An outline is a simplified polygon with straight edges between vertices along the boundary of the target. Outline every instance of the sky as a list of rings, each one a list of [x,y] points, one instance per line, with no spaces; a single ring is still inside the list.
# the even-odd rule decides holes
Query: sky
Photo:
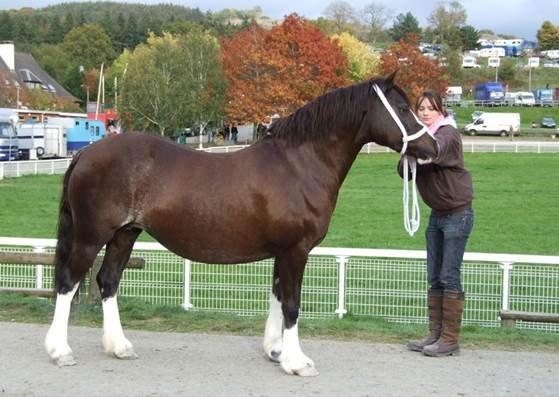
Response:
[[[546,19],[559,26],[559,1],[552,0],[460,0],[467,13],[467,23],[477,29],[489,29],[498,34],[506,34],[529,40],[535,40],[537,31]],[[324,10],[331,1],[327,0],[277,0],[273,1],[255,0],[235,0],[234,2],[221,0],[120,0],[120,2],[128,2],[148,4],[169,3],[177,4],[192,8],[196,7],[203,11],[219,11],[226,8],[245,10],[260,6],[264,15],[275,19],[279,19],[294,12],[309,19],[315,19],[323,15]],[[358,11],[368,4],[373,2],[380,4],[391,10],[394,16],[411,12],[418,20],[421,27],[428,27],[427,18],[439,4],[439,0],[345,0]],[[0,9],[8,9],[26,7],[38,8],[64,2],[60,0],[0,0]],[[389,21],[387,27],[392,25],[394,21]]]

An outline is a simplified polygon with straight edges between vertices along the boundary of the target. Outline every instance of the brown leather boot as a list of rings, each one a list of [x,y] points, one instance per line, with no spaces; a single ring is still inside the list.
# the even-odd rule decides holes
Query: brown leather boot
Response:
[[[437,357],[459,354],[459,337],[464,304],[464,292],[454,291],[444,291],[443,298],[443,309],[442,332],[440,338],[434,343],[423,348],[423,353],[428,356]]]
[[[442,325],[443,292],[443,290],[437,290],[429,289],[427,294],[429,321],[429,333],[423,340],[415,340],[407,342],[407,348],[413,351],[421,352],[425,346],[429,345],[437,341],[441,333]]]

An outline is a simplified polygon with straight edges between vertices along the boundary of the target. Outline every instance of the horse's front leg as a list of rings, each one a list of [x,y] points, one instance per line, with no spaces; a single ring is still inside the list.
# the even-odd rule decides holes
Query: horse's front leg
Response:
[[[274,263],[272,291],[270,295],[269,312],[265,327],[264,344],[264,350],[269,359],[278,363],[282,349],[283,337],[283,315],[281,306],[279,284],[279,267],[277,258]]]
[[[44,345],[47,352],[53,361],[59,366],[70,366],[76,364],[72,351],[68,343],[68,323],[72,300],[80,284],[76,283],[72,290],[65,293],[58,293],[56,301],[55,310],[52,323],[45,338]]]
[[[302,376],[315,376],[319,374],[315,368],[313,360],[306,356],[301,349],[298,334],[298,320],[301,297],[301,290],[304,270],[308,255],[298,250],[288,252],[287,254],[277,258],[277,262],[279,273],[279,286],[281,306],[283,317],[283,325],[282,348],[279,360],[281,366],[286,373]]]

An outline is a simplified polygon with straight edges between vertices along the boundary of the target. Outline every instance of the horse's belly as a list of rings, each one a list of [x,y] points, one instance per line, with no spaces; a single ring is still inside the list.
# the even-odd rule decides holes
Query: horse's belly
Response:
[[[235,239],[228,236],[218,239],[210,237],[198,236],[185,237],[178,239],[174,238],[170,239],[150,233],[158,241],[164,246],[171,251],[182,257],[199,262],[218,264],[230,264],[251,262],[269,258],[272,254],[254,241],[250,244],[244,243],[235,244],[235,242],[227,239]]]

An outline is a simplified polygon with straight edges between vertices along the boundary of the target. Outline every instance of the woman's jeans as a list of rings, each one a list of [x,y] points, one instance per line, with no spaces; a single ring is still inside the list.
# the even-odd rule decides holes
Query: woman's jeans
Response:
[[[437,215],[434,210],[431,213],[428,226],[425,233],[426,237],[427,251],[427,264],[428,282],[431,289],[458,291],[462,291],[461,278],[460,274],[463,257],[468,239],[473,226],[473,210],[469,208],[459,212],[447,215]]]

